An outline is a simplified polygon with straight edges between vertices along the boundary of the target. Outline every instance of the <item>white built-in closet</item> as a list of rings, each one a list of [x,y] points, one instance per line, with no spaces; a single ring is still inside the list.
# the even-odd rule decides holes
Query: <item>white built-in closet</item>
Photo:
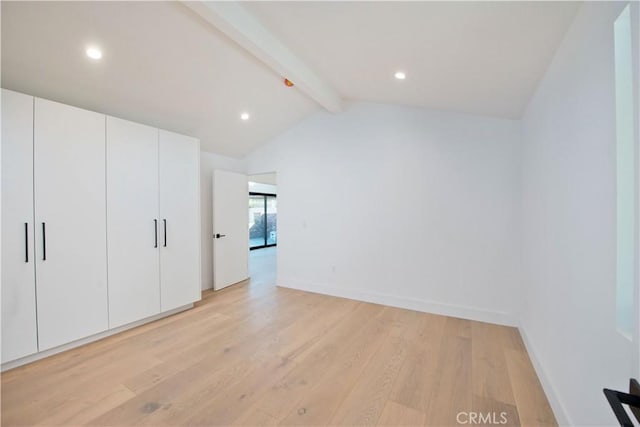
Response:
[[[41,352],[191,304],[200,298],[199,173],[199,140],[58,103],[2,89],[2,363]]]

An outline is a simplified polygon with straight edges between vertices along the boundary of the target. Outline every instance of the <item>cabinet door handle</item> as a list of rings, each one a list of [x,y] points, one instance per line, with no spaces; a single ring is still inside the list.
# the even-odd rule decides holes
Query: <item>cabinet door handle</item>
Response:
[[[25,232],[25,263],[28,263],[29,261],[29,253],[28,234],[28,223],[25,222],[24,224]]]
[[[154,234],[155,232],[154,241],[154,248],[157,248],[158,246],[158,234],[157,219],[154,219]]]
[[[164,227],[164,247],[167,247],[167,220],[165,219],[163,219]]]
[[[42,260],[45,261],[46,259],[46,226],[44,222],[42,222],[42,233],[43,251],[43,256]]]

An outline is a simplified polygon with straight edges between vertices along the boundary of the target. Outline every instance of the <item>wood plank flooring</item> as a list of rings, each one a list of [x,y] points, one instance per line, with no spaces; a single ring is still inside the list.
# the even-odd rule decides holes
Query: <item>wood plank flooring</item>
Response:
[[[457,420],[458,412],[490,414],[494,423],[506,418],[506,425],[557,425],[516,329],[371,304],[281,288],[254,280],[215,293],[206,291],[196,308],[2,374],[2,426],[25,425],[157,426],[182,425],[327,425],[450,426],[469,419],[465,413]],[[484,417],[479,424],[492,424]]]

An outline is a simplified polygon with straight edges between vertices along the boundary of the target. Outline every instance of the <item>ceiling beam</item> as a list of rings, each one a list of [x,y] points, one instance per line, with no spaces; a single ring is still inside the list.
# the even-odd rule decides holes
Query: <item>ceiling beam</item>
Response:
[[[256,18],[237,2],[217,1],[183,1],[184,4],[257,58],[278,74],[294,83],[296,87],[330,112],[336,113],[342,111],[342,100],[338,93],[292,52]]]

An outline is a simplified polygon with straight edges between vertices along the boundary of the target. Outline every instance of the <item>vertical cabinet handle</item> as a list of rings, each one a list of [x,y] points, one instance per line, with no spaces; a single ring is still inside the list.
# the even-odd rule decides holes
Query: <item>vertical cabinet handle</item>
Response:
[[[164,227],[164,247],[167,247],[167,220],[165,219],[163,219]]]
[[[154,248],[157,248],[158,246],[158,234],[157,219],[154,219],[154,227],[155,233],[154,242]]]
[[[24,224],[25,236],[25,263],[28,263],[29,261],[29,255],[28,236],[28,223],[25,222]]]
[[[42,222],[42,233],[43,251],[43,256],[42,260],[45,261],[46,259],[46,226],[44,222]]]

